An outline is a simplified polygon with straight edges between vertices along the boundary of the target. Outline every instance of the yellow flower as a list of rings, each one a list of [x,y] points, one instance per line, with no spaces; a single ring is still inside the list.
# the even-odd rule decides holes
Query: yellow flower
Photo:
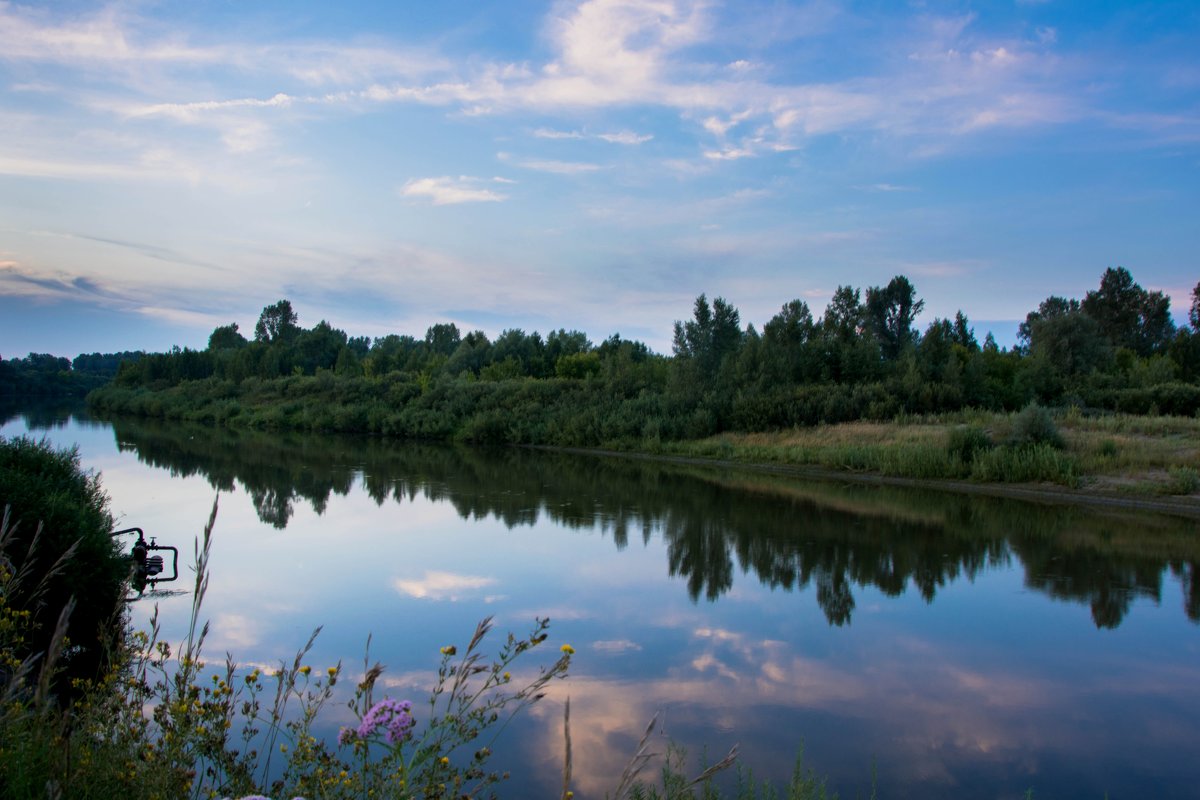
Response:
[[[507,682],[511,680],[511,673],[506,671],[503,675],[503,679]]]
[[[443,757],[439,759],[442,766],[446,766],[449,765],[450,761],[448,757]]]
[[[440,648],[441,655],[454,656],[456,653],[456,646],[452,645]]]
[[[305,665],[300,668],[299,672],[307,677],[311,672],[311,666]]]
[[[335,676],[338,671],[337,667],[329,667],[327,670],[327,674],[331,677]]]
[[[561,646],[560,650],[567,655],[571,655],[575,653],[574,649],[570,644],[565,644]]]

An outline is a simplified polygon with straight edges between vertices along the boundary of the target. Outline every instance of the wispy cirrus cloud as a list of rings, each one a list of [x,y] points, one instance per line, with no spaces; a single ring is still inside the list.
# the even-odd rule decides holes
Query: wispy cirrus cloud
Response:
[[[517,158],[506,152],[497,153],[497,158],[502,161],[524,169],[561,175],[579,175],[598,171],[602,169],[601,165],[590,162],[586,162],[533,158]]]
[[[543,128],[539,128],[533,131],[532,135],[536,138],[555,140],[577,140],[586,138],[586,135],[580,131],[566,131]]]
[[[465,176],[455,177],[444,176],[408,180],[399,190],[401,196],[428,200],[434,205],[447,205],[483,202],[500,202],[506,200],[508,196],[484,187],[482,179]],[[512,183],[503,179],[493,179],[493,182]]]
[[[916,16],[886,36],[889,45],[856,70],[812,80],[759,70],[755,58],[736,58],[717,68],[701,54],[706,47],[727,48],[734,44],[724,19],[731,10],[699,0],[586,0],[556,6],[543,23],[543,36],[552,54],[539,64],[466,59],[407,44],[322,41],[252,44],[210,34],[208,43],[113,7],[71,18],[13,5],[0,6],[0,59],[35,63],[48,61],[82,69],[94,64],[139,65],[162,71],[172,64],[194,69],[237,68],[279,88],[261,97],[207,97],[181,101],[165,96],[176,83],[165,73],[156,80],[128,77],[123,82],[132,93],[158,95],[123,111],[137,118],[166,117],[180,123],[221,127],[222,140],[234,153],[254,151],[271,141],[262,113],[300,104],[328,110],[383,103],[411,103],[455,107],[468,114],[501,114],[531,110],[567,114],[577,109],[640,107],[673,109],[710,138],[703,153],[711,161],[733,161],[794,149],[813,137],[857,131],[947,139],[1003,127],[1053,126],[1088,118],[1104,123],[1101,92],[1080,93],[1072,82],[1078,72],[1055,54],[1057,35],[1043,25],[1030,41],[980,34],[975,16]],[[540,138],[593,138],[631,146],[648,141],[654,134],[621,130],[592,134],[546,127],[534,132]],[[814,16],[822,30],[850,15],[825,14]],[[297,81],[306,86],[335,86],[334,92],[312,95],[292,85]],[[844,23],[871,30],[863,18]],[[1194,115],[1178,122],[1195,126]]]
[[[610,143],[625,145],[635,145],[642,144],[651,140],[654,138],[652,134],[638,134],[632,131],[618,131],[620,132],[598,134],[597,138]]]
[[[595,139],[614,144],[629,145],[637,145],[650,141],[654,138],[653,134],[640,134],[627,130],[612,132],[593,134],[575,130],[568,131],[540,128],[533,131],[532,135],[536,138],[555,140],[574,140]]]

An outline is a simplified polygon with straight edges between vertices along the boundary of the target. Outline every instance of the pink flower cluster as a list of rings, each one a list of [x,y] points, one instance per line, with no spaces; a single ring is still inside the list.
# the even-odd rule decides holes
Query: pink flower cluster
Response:
[[[415,722],[410,713],[412,706],[410,701],[398,701],[386,698],[373,706],[363,718],[357,730],[346,728],[340,730],[338,740],[340,745],[344,745],[356,738],[365,739],[381,728],[385,728],[385,737],[388,742],[394,744],[402,742],[408,736]]]

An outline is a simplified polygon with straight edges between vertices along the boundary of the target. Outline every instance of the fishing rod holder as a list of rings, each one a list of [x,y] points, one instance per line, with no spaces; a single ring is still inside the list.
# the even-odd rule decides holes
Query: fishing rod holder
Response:
[[[174,581],[178,578],[178,547],[158,545],[153,537],[147,542],[141,528],[134,527],[112,532],[113,537],[137,533],[137,539],[132,548],[130,556],[133,562],[133,570],[131,576],[131,584],[140,597],[148,585],[152,590],[158,583]],[[162,577],[167,563],[161,552],[169,553],[171,574],[166,577]]]

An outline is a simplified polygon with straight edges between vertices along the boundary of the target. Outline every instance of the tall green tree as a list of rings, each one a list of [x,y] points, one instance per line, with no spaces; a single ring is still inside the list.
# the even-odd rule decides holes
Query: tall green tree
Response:
[[[725,357],[736,352],[742,336],[739,311],[722,298],[717,297],[710,306],[705,295],[701,294],[695,301],[693,319],[686,322],[676,321],[674,326],[673,349],[676,355],[691,362],[706,374],[712,375],[719,369]]]
[[[241,348],[248,344],[247,339],[239,332],[237,323],[233,322],[227,325],[217,327],[210,335],[207,350],[212,351]]]
[[[924,308],[924,301],[917,298],[915,288],[905,276],[899,275],[892,279],[886,287],[871,287],[866,290],[865,315],[867,325],[879,340],[884,358],[895,361],[903,350],[915,343],[917,336],[914,321]]]
[[[838,287],[826,308],[821,324],[824,332],[842,343],[848,343],[858,336],[863,326],[865,318],[865,309],[861,301],[860,290],[847,285]]]
[[[1165,350],[1174,333],[1174,324],[1170,317],[1169,300],[1162,292],[1148,292],[1135,282],[1130,272],[1123,267],[1107,268],[1101,279],[1099,289],[1088,292],[1081,304],[1082,310],[1097,322],[1108,341],[1115,347],[1125,347],[1142,356]]]
[[[290,301],[282,299],[273,304],[263,308],[255,328],[255,340],[259,342],[273,343],[290,340],[299,332],[298,323],[298,316],[292,308]]]
[[[797,298],[785,304],[764,326],[761,342],[761,356],[766,366],[769,380],[786,380],[791,382],[804,381],[811,371],[809,353],[810,343],[818,329],[807,303]]]

